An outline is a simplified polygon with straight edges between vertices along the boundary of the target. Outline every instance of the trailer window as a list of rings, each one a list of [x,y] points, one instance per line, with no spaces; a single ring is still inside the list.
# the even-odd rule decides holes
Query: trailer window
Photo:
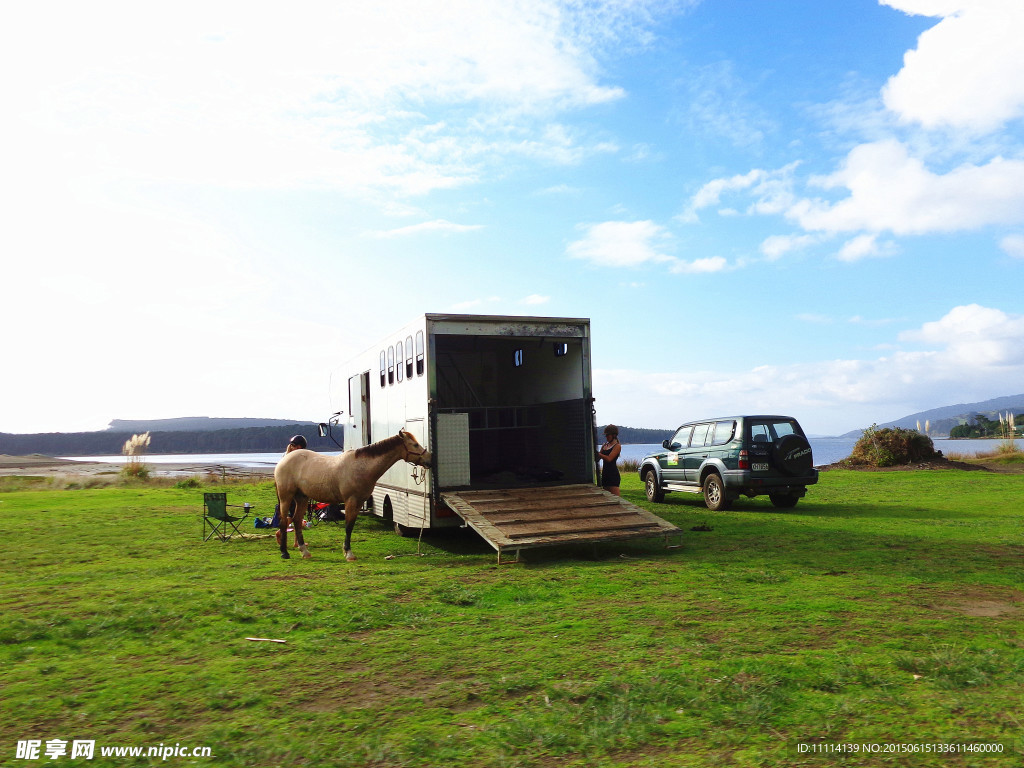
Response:
[[[396,342],[396,379],[399,384],[403,381],[403,372],[404,368],[403,361],[404,356],[403,351],[403,345],[401,341]]]
[[[562,357],[567,355],[568,351],[568,343],[554,343],[554,355],[557,357]]]
[[[515,367],[521,367],[524,363],[524,353],[523,349],[516,349],[514,355],[514,363]]]
[[[383,389],[386,383],[386,353],[383,349],[380,353],[380,369],[379,373],[380,377],[380,385]]]
[[[387,352],[388,374],[388,384],[394,384],[395,379],[394,370],[395,351],[394,346],[389,346]]]
[[[405,364],[406,368],[405,374],[407,379],[411,379],[413,376],[413,341],[411,336],[407,336],[405,344],[406,354]]]
[[[418,331],[416,335],[416,372],[417,376],[423,375],[425,371],[424,358],[424,336],[423,331]]]

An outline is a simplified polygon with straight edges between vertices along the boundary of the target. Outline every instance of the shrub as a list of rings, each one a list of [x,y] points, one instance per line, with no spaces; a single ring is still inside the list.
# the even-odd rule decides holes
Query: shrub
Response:
[[[943,458],[941,452],[935,450],[931,438],[914,430],[899,428],[880,428],[873,424],[863,434],[844,463],[857,466],[887,467]]]
[[[127,463],[121,471],[122,476],[126,479],[147,480],[149,476],[149,468],[143,463],[141,458],[150,444],[150,433],[146,432],[142,434],[134,434],[124,445],[121,453],[127,457]]]
[[[125,464],[121,471],[121,476],[126,479],[148,480],[150,476],[150,471],[148,465],[142,463],[137,461],[133,461]]]

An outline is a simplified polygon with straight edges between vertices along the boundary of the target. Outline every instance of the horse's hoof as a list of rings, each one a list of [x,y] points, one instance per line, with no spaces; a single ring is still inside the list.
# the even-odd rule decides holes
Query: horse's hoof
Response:
[[[290,555],[287,551],[283,551],[281,555],[282,559],[290,559]]]
[[[355,555],[350,552],[346,553],[345,557],[347,561],[354,561],[357,559]]]
[[[310,559],[311,555],[308,549],[304,546],[300,549],[302,549],[302,555],[303,559]]]

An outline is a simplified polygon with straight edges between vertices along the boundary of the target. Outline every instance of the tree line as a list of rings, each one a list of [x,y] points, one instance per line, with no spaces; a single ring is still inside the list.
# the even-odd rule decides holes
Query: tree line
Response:
[[[950,438],[1000,437],[1010,437],[1008,422],[989,418],[981,413],[970,416],[968,423],[959,425],[950,429],[949,434]],[[1024,414],[1017,414],[1012,417],[1015,423],[1024,425]]]
[[[304,436],[310,449],[320,451],[335,451],[340,449],[330,438],[319,438],[316,425],[309,423],[298,423],[288,425],[209,430],[181,431],[152,431],[148,454],[206,454],[283,452],[290,437],[297,433]],[[0,454],[18,455],[73,456],[118,455],[133,433],[113,430],[75,433],[0,434]],[[619,441],[625,444],[658,444],[673,435],[673,430],[619,427]],[[342,443],[342,430],[336,429],[333,436]],[[598,429],[599,439],[603,440],[603,426]]]
[[[195,431],[152,431],[148,454],[162,454],[283,453],[290,438],[297,433],[304,436],[310,449],[321,451],[340,450],[329,438],[319,438],[316,425],[309,423],[298,423],[290,425]],[[99,432],[65,433],[18,434],[0,433],[0,453],[13,455],[80,456],[121,454],[123,446],[132,436],[131,432],[103,431]],[[341,430],[335,430],[335,438],[342,443]]]
[[[674,430],[653,429],[618,426],[619,432],[618,440],[623,444],[660,444],[674,434]],[[604,426],[598,427],[598,433],[603,443]]]

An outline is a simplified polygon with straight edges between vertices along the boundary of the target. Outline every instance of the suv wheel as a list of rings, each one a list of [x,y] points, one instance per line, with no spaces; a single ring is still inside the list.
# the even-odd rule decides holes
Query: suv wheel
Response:
[[[778,508],[792,508],[796,506],[800,497],[796,495],[784,494],[769,494],[769,499],[774,506]]]
[[[803,436],[796,434],[790,434],[785,436],[775,445],[776,465],[788,474],[798,476],[807,473],[813,465],[812,451],[809,443]]]
[[[727,497],[721,476],[716,473],[712,473],[706,477],[703,486],[703,492],[706,506],[709,510],[716,511],[723,511],[728,509],[731,505],[731,500]]]
[[[656,472],[652,469],[648,469],[644,476],[645,488],[646,496],[649,502],[659,503],[664,501],[664,491],[660,486]]]

